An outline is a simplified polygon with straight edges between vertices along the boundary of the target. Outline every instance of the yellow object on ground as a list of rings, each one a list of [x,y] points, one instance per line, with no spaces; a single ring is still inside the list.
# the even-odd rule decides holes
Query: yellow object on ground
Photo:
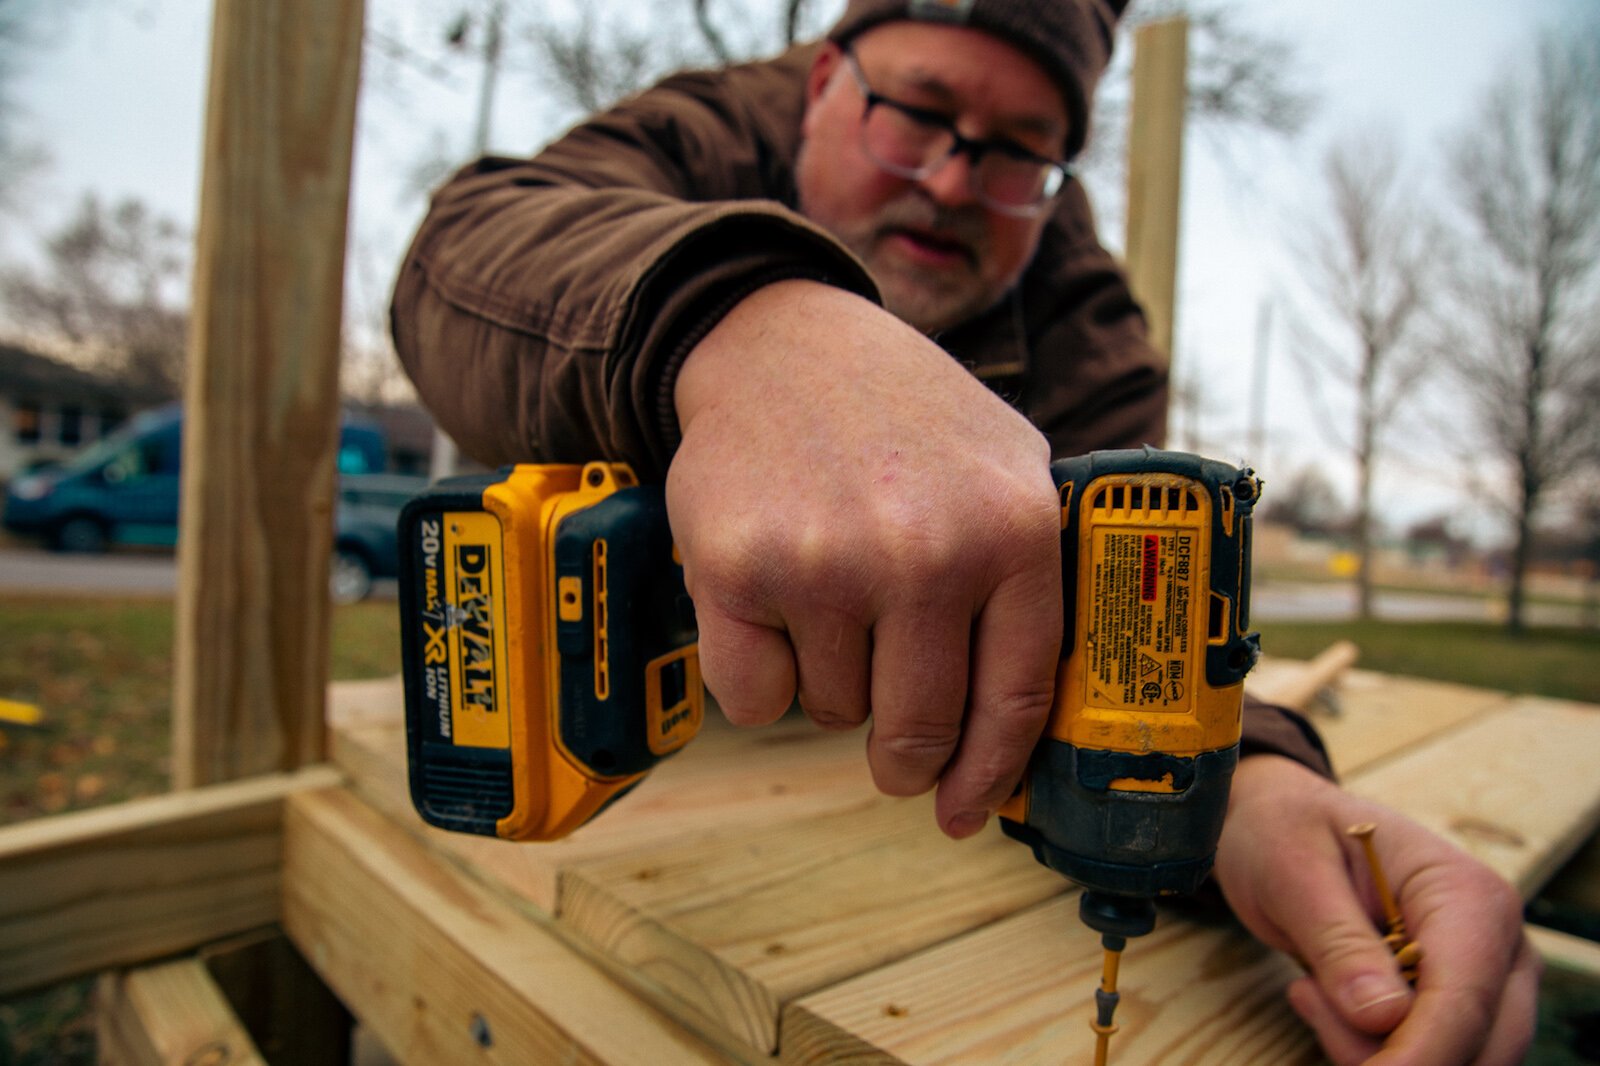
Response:
[[[43,714],[40,708],[35,705],[12,700],[0,699],[0,726],[9,725],[36,726],[42,724]]]

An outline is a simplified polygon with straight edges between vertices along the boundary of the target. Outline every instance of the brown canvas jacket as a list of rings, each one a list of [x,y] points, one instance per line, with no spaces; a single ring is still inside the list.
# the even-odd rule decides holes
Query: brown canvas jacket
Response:
[[[393,296],[392,324],[397,351],[427,406],[465,453],[491,466],[514,461],[628,461],[647,479],[661,479],[679,438],[671,397],[676,371],[689,350],[740,299],[762,285],[788,278],[813,278],[877,299],[877,288],[859,259],[796,211],[794,173],[807,73],[818,46],[806,44],[773,59],[724,70],[682,73],[577,127],[532,159],[486,158],[455,175],[439,192],[403,263]],[[1145,341],[1144,321],[1113,258],[1100,246],[1086,195],[1070,182],[1044,232],[1038,254],[1013,293],[993,310],[936,338],[943,347],[1033,420],[1059,455],[1161,442],[1165,434],[1167,364]],[[1316,765],[1315,753],[1296,741],[1294,757]]]

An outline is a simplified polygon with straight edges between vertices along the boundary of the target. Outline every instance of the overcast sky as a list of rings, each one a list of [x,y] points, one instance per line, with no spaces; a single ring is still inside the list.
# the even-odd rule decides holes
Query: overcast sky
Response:
[[[1436,197],[1440,145],[1469,119],[1492,81],[1529,45],[1536,30],[1588,6],[1581,0],[1337,0],[1234,0],[1256,27],[1292,43],[1296,73],[1319,100],[1314,120],[1292,143],[1258,135],[1221,141],[1192,131],[1187,143],[1177,362],[1180,377],[1202,383],[1198,431],[1207,448],[1228,459],[1246,458],[1253,362],[1261,303],[1271,296],[1280,308],[1295,294],[1295,267],[1285,237],[1317,202],[1317,162],[1332,138],[1363,127],[1391,129],[1406,150],[1416,185]],[[135,196],[190,227],[195,219],[210,0],[80,0],[32,59],[13,97],[23,109],[23,133],[46,146],[52,161],[27,194],[30,210],[0,231],[0,257],[24,257],[91,191],[106,201]],[[375,309],[423,204],[403,180],[437,137],[457,153],[467,146],[475,86],[467,69],[443,83],[414,76],[389,61],[372,61],[365,70],[369,87],[382,83],[387,92],[363,96],[352,231],[357,272],[351,299]],[[1321,430],[1324,412],[1337,422],[1347,411],[1333,389],[1317,409],[1305,401],[1301,379],[1289,363],[1283,309],[1275,312],[1267,372],[1269,445],[1250,459],[1280,483],[1302,464],[1324,460],[1341,491],[1349,484],[1346,468]],[[505,152],[530,151],[575,117],[544,98],[523,60],[501,85],[492,145]],[[1379,491],[1401,522],[1471,505],[1455,489],[1452,477],[1431,454],[1420,467],[1393,460]],[[445,21],[450,0],[368,0],[369,23],[394,32]],[[1174,413],[1179,433],[1195,427]],[[823,19],[842,4],[820,4]]]

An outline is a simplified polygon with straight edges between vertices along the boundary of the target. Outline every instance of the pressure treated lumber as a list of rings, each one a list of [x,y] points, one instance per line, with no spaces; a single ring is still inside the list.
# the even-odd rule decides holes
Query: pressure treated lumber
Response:
[[[1099,980],[1102,956],[1098,937],[1079,922],[1076,892],[1012,917],[983,930],[796,1002],[784,1013],[781,1062],[809,1066],[838,1063],[994,1064],[1052,1066],[1093,1061],[1092,992]],[[1204,1062],[1234,1066],[1305,1066],[1322,1061],[1309,1034],[1282,1001],[1282,987],[1297,972],[1293,964],[1228,927],[1207,928],[1190,922],[1163,921],[1155,932],[1137,941],[1123,960],[1120,985],[1123,995],[1111,1060],[1119,1066],[1174,1066]]]
[[[1338,714],[1312,713],[1309,717],[1327,745],[1337,774],[1343,779],[1363,773],[1422,744],[1511,704],[1514,699],[1509,694],[1435,681],[1383,675],[1354,669],[1342,676],[1338,690]]]
[[[1016,927],[1016,917],[795,1002],[786,1010],[779,1038],[783,1061],[811,1063],[849,1054],[864,1062],[938,1063],[968,1061],[1047,1063],[1088,1061],[1073,1051],[1086,1036],[1098,966],[1093,945],[1078,946],[1072,937],[1085,937],[1066,900],[1039,908],[1038,916],[1061,907],[1054,924]],[[1483,712],[1372,761],[1370,772],[1352,774],[1348,785],[1445,832],[1526,890],[1593,828],[1600,805],[1600,779],[1585,769],[1600,744],[1600,708],[1521,698],[1501,701]],[[1296,968],[1252,942],[1242,931],[1173,925],[1198,937],[1185,947],[1161,944],[1161,932],[1132,944],[1123,962],[1119,1021],[1125,1027],[1115,1040],[1117,1065],[1321,1061],[1280,995]],[[1067,986],[1052,999],[1017,992],[1051,986],[1068,970]],[[1249,1043],[1231,1049],[1216,1042],[1236,1028]],[[1345,701],[1354,717],[1363,701],[1360,691],[1350,691]],[[1229,1024],[1214,1028],[1211,1014],[1220,1012]]]
[[[173,718],[173,776],[178,788],[303,767],[324,758],[323,702],[328,673],[329,607],[327,590],[338,423],[338,368],[349,179],[363,21],[362,0],[215,0],[185,407]]]
[[[136,970],[103,975],[96,989],[96,1019],[99,1062],[108,1066],[171,1066],[175,1064],[226,1064],[230,1066],[268,1066],[248,1034],[199,958],[188,958]]]
[[[1026,849],[1002,836],[995,827],[961,845],[942,838],[935,826],[930,803],[919,801],[887,807],[869,802],[822,817],[766,826],[720,825],[715,835],[697,845],[678,837],[620,852],[615,859],[573,861],[562,866],[559,920],[607,955],[654,980],[680,1011],[691,1012],[759,1049],[767,1048],[783,1004],[953,937],[1067,889],[1067,882],[1036,864]],[[1384,715],[1367,713],[1359,696],[1351,702],[1343,735],[1374,755],[1453,727],[1481,706],[1505,706],[1503,695],[1468,700],[1456,686],[1445,686],[1435,699],[1429,682],[1406,685],[1408,712],[1400,729]],[[1306,664],[1281,663],[1270,672],[1260,690],[1267,699],[1302,688]]]
[[[1133,82],[1127,180],[1128,197],[1125,260],[1131,289],[1145,311],[1151,344],[1170,359],[1173,351],[1180,225],[1183,137],[1185,125],[1188,19],[1176,18],[1143,25],[1134,34]]]
[[[560,871],[582,860],[632,854],[673,842],[710,839],[737,827],[758,827],[762,832],[870,802],[877,795],[864,757],[864,733],[826,733],[796,714],[761,730],[740,730],[726,723],[713,708],[699,738],[660,766],[624,800],[562,842],[523,844],[427,829],[413,810],[406,786],[400,687],[396,678],[389,703],[393,717],[383,720],[383,689],[371,684],[346,692],[343,685],[332,686],[333,758],[351,777],[359,794],[399,823],[424,834],[430,843],[550,914],[556,913]]]
[[[1250,687],[1260,692],[1262,698],[1278,705],[1305,712],[1321,693],[1335,686],[1346,672],[1359,659],[1359,649],[1351,641],[1338,641],[1326,648],[1314,658],[1292,671],[1264,681],[1258,681]]]
[[[301,789],[326,786],[339,780],[336,771],[320,766],[289,775],[275,775],[131,802],[113,807],[51,817],[0,830],[0,996],[111,967],[139,963],[275,921],[279,912],[283,798]]]
[[[464,874],[343,788],[293,796],[285,819],[284,926],[300,951],[362,1022],[381,1034],[386,1047],[405,1063],[636,1063],[642,1066],[733,1061],[619,987],[547,929]]]
[[[871,799],[856,809],[761,830],[730,831],[702,844],[663,846],[604,860],[577,863],[563,869],[560,922],[691,1009],[763,1053],[776,1047],[779,1010],[788,1000],[906,956],[1065,891],[1066,881],[1035,863],[1027,850],[993,832],[958,843],[943,836],[935,824],[931,795],[912,800]]]
[[[1593,941],[1529,924],[1526,929],[1531,942],[1547,965],[1562,968],[1600,980],[1600,945]]]
[[[1600,776],[1594,772],[1595,753],[1600,751],[1600,707],[1532,697],[1518,697],[1503,709],[1475,719],[1437,743],[1420,746],[1348,781],[1349,790],[1399,809],[1479,858],[1530,897],[1600,828]]]

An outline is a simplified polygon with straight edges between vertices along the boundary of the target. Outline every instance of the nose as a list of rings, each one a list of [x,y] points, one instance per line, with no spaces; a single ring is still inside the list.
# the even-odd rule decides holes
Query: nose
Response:
[[[948,157],[918,183],[936,203],[949,207],[959,207],[971,204],[976,200],[973,190],[973,164],[970,154],[963,150]]]

